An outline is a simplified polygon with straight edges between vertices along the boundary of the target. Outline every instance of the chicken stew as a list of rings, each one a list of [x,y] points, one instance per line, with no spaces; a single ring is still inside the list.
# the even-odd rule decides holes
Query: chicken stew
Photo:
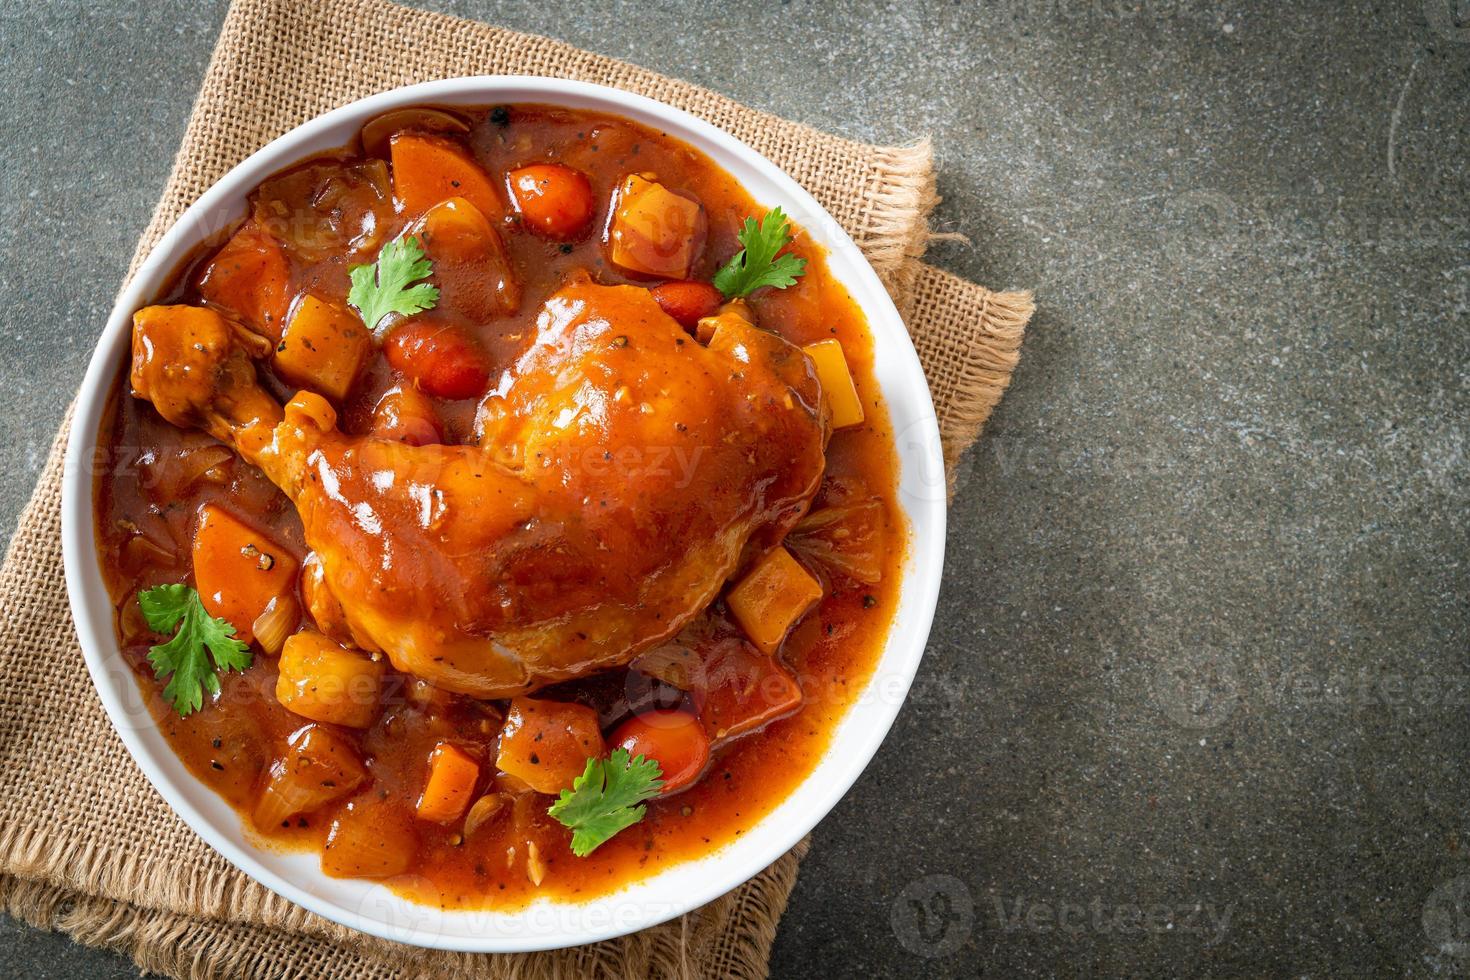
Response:
[[[304,162],[261,183],[242,222],[179,269],[170,291],[134,315],[133,343],[100,442],[109,457],[96,484],[98,549],[116,609],[120,646],[171,745],[194,774],[231,803],[263,846],[317,850],[327,875],[382,880],[411,898],[447,907],[509,907],[538,896],[593,896],[731,841],[779,803],[815,766],[834,726],[871,676],[896,604],[907,531],[895,490],[897,466],[863,315],[828,271],[821,250],[778,208],[759,207],[730,176],[688,145],[624,118],[541,105],[396,110],[366,125],[354,146]]]

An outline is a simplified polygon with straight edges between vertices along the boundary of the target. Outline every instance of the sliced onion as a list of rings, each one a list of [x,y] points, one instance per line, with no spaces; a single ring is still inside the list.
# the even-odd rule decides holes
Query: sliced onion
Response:
[[[122,548],[122,567],[134,573],[150,565],[163,567],[171,563],[175,557],[172,552],[153,541],[144,534],[140,533],[130,538]]]
[[[546,874],[546,865],[541,856],[539,848],[535,841],[528,841],[527,848],[527,857],[526,868],[528,877],[532,884],[538,887],[542,884]]]
[[[504,809],[509,800],[504,794],[492,793],[481,797],[470,808],[465,818],[463,832],[466,840]]]
[[[233,452],[228,448],[212,440],[209,444],[190,446],[180,446],[177,450],[161,452],[153,459],[144,463],[151,490],[156,491],[157,499],[172,500],[179,498],[210,470],[226,463],[233,458]]]
[[[265,652],[273,656],[279,654],[289,636],[295,631],[300,619],[300,609],[296,598],[287,592],[272,599],[265,609],[254,621],[251,630],[256,640]]]
[[[445,111],[427,108],[408,108],[390,111],[369,121],[361,130],[361,140],[366,156],[385,158],[389,153],[391,137],[401,131],[412,129],[431,132],[468,133],[470,128],[464,120]]]
[[[883,579],[884,537],[881,532],[885,519],[885,511],[881,500],[871,499],[861,503],[822,508],[809,514],[796,525],[784,541],[792,549],[833,571],[838,572],[864,584],[874,585]]]

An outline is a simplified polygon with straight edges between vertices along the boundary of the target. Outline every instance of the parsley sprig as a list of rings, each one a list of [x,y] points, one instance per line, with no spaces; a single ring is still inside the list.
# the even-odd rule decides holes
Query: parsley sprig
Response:
[[[547,810],[548,814],[573,831],[572,850],[576,856],[585,857],[617,833],[641,820],[647,808],[641,803],[658,795],[663,787],[660,764],[641,755],[632,759],[626,749],[616,747],[607,759],[590,758],[582,775],[575,778],[571,790],[562,790],[559,799]]]
[[[790,254],[777,255],[791,241],[789,220],[778,206],[762,218],[758,226],[755,219],[747,217],[737,237],[744,248],[714,275],[713,284],[729,299],[743,297],[763,286],[782,288],[792,286],[805,270],[806,260]]]
[[[235,637],[235,627],[223,619],[212,617],[206,611],[196,590],[181,584],[159,585],[139,593],[138,602],[149,628],[163,635],[178,626],[177,633],[166,643],[151,647],[148,657],[156,678],[170,677],[163,693],[182,717],[202,707],[204,690],[216,694],[220,688],[218,673],[232,669],[243,671],[252,663],[248,645]]]
[[[366,326],[375,333],[383,318],[393,312],[408,316],[432,308],[437,304],[440,294],[439,288],[422,281],[432,274],[432,263],[426,256],[416,237],[409,236],[389,242],[382,248],[375,263],[353,266],[348,270],[352,284],[347,301],[358,310]]]

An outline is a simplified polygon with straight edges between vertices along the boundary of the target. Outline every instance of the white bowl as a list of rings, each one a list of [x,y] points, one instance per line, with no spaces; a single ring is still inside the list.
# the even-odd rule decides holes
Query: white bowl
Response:
[[[67,452],[62,508],[66,581],[81,647],[102,702],[129,751],[151,783],[188,825],[236,867],[281,896],[337,923],[388,939],[439,949],[486,952],[530,951],[588,943],[644,929],[707,903],[760,872],[800,840],[839,801],[875,753],[901,706],[924,650],[939,591],[945,533],[945,483],[935,414],[918,358],[892,301],[853,242],[807,192],[755,151],[707,123],[650,99],[590,84],[541,78],[484,76],[437,81],[378,94],[317,117],[266,145],[205,192],[154,249],[112,311],[81,387]],[[244,216],[247,194],[267,176],[314,153],[348,145],[364,122],[389,109],[419,104],[481,105],[516,102],[548,103],[611,112],[660,129],[700,149],[732,175],[763,205],[781,205],[829,254],[830,268],[866,314],[874,341],[875,369],[899,443],[901,498],[912,532],[899,605],[875,675],[835,731],[828,750],[811,775],[755,827],[710,855],[669,868],[612,894],[575,903],[541,900],[515,913],[447,911],[410,902],[371,882],[331,879],[322,873],[315,853],[283,853],[260,849],[250,842],[235,811],[185,769],[148,713],[134,677],[118,652],[113,609],[101,577],[94,539],[93,476],[98,431],[112,386],[129,350],[131,314],[161,293],[178,264],[196,245]]]

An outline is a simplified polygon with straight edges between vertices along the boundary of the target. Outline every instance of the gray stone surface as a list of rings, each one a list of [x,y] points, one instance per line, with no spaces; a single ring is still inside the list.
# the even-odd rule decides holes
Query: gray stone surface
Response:
[[[952,516],[944,597],[915,696],[867,774],[818,831],[775,950],[774,975],[1454,975],[1470,970],[1470,862],[1465,753],[1470,697],[1466,442],[1470,379],[1470,20],[1453,20],[1455,0],[1275,4],[1186,0],[1001,0],[983,5],[728,3],[699,12],[682,2],[593,9],[549,1],[433,5],[566,40],[699,82],[788,117],[866,140],[934,136],[940,164],[939,226],[970,238],[934,248],[937,264],[996,286],[1034,286],[1041,304],[1014,387],[964,469]],[[8,109],[0,118],[0,392],[0,518],[18,514],[164,178],[223,12],[219,3],[120,4],[0,1],[0,70]],[[0,928],[0,976],[131,975],[127,961],[9,923]]]

